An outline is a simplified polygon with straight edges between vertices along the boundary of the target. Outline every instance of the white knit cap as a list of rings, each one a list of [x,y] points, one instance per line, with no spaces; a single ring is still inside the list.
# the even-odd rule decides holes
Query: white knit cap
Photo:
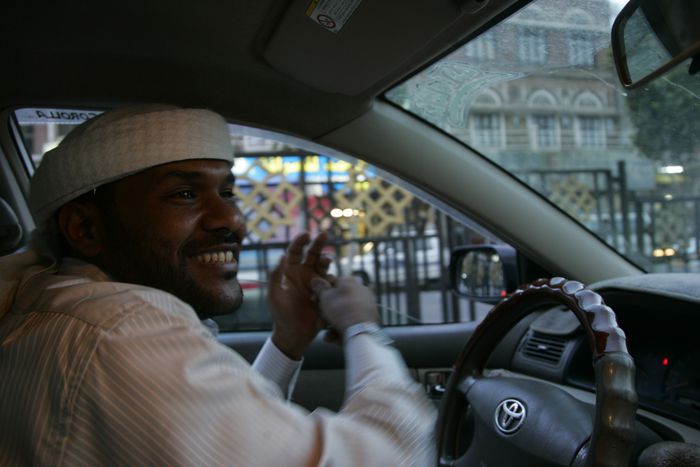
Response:
[[[224,119],[214,112],[203,109],[185,109],[159,104],[150,104],[109,111],[79,126],[66,136],[56,148],[46,153],[31,182],[29,205],[38,227],[44,225],[62,205],[99,186],[161,164],[192,159],[218,159],[233,163],[233,151],[227,125]]]

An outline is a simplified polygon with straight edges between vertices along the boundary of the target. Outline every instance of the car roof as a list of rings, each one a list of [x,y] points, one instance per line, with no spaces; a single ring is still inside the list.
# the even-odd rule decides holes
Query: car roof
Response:
[[[330,32],[307,15],[311,0],[276,1],[204,0],[195,2],[126,0],[118,2],[60,2],[41,0],[13,1],[3,6],[2,55],[12,58],[12,66],[7,68],[0,91],[0,107],[56,104],[107,107],[133,102],[161,102],[211,108],[240,123],[256,125],[313,139],[340,126],[367,111],[376,96],[516,3],[512,0],[438,0],[427,2],[412,0],[357,1],[353,0],[329,2],[355,8],[337,32]]]

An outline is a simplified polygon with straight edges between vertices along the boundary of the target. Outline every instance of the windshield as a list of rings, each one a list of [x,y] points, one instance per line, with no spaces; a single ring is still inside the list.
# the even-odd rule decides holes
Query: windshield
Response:
[[[508,19],[485,32],[387,93],[387,99],[461,140],[532,187],[620,252],[647,271],[699,271],[700,223],[700,75],[689,76],[686,63],[643,88],[628,92],[621,86],[615,72],[610,45],[610,25],[625,2],[606,0],[536,0]]]

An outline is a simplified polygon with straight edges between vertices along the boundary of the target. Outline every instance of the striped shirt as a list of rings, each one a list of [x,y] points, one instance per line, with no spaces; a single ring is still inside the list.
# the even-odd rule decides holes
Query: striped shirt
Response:
[[[431,465],[435,460],[431,435],[436,413],[419,386],[412,381],[398,353],[363,333],[348,340],[345,346],[347,374],[346,400],[339,414],[322,409],[310,413],[287,401],[283,393],[298,369],[268,341],[252,367],[234,351],[220,344],[200,322],[191,307],[171,295],[152,288],[113,282],[95,266],[66,260],[61,267],[25,269],[11,288],[5,276],[0,281],[0,336],[0,465],[103,465],[364,466]]]

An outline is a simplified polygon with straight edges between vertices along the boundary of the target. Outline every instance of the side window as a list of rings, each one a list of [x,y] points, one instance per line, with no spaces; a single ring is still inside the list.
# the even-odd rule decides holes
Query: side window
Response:
[[[378,170],[362,161],[334,157],[317,148],[313,151],[304,149],[313,145],[284,136],[237,125],[230,125],[232,142],[236,155],[234,168],[239,204],[245,216],[248,232],[240,255],[238,277],[244,292],[244,302],[240,309],[216,319],[222,331],[266,330],[272,327],[266,298],[269,273],[276,265],[290,240],[299,233],[307,231],[314,235],[323,230],[330,232],[330,241],[325,253],[333,258],[331,272],[336,275],[355,275],[373,289],[378,301],[381,318],[384,325],[415,325],[480,320],[492,306],[460,298],[450,291],[448,274],[450,253],[455,246],[493,241],[458,221],[416,195],[409,186],[383,176]],[[39,164],[43,153],[54,146],[76,125],[101,112],[58,109],[20,109],[15,114],[24,142],[28,163],[32,168]]]
[[[332,273],[338,275],[356,275],[374,290],[383,325],[415,325],[480,320],[492,306],[460,298],[450,291],[448,274],[450,253],[455,246],[493,241],[457,221],[415,194],[408,185],[386,178],[375,168],[360,160],[342,159],[314,150],[303,149],[304,142],[290,140],[284,136],[258,132],[256,138],[238,133],[252,130],[232,125],[232,136],[236,150],[236,162],[233,170],[237,180],[238,197],[247,222],[248,234],[239,266],[239,278],[245,293],[244,304],[237,312],[216,319],[223,330],[268,329],[271,325],[265,297],[269,271],[275,266],[289,241],[298,233],[308,230],[313,236],[323,229],[330,233],[330,244],[325,253],[333,258]]]

